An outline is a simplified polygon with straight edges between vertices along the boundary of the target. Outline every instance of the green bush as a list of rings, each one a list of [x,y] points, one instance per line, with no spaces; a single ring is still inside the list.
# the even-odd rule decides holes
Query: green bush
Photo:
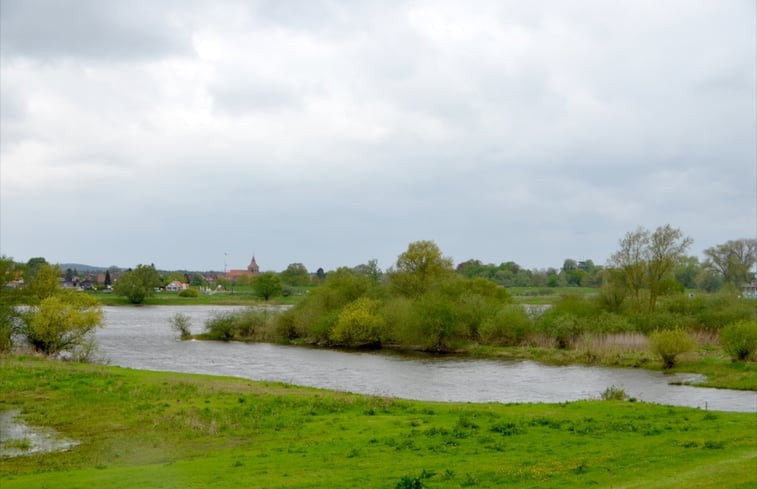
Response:
[[[733,323],[723,328],[720,334],[720,343],[726,353],[739,360],[744,360],[748,358],[757,351],[757,320],[744,320]]]
[[[694,342],[687,332],[680,329],[674,329],[670,330],[655,330],[649,337],[650,346],[653,352],[662,358],[664,368],[672,368],[675,364],[676,358],[679,354],[691,351],[696,347]]]
[[[197,289],[187,288],[178,293],[179,297],[194,298],[199,297],[199,292]]]
[[[482,341],[489,344],[504,346],[512,346],[519,345],[533,329],[533,323],[523,307],[519,305],[506,305],[498,310],[495,315],[484,319],[479,329],[479,335]]]
[[[210,339],[217,340],[228,341],[234,339],[236,330],[236,322],[234,314],[231,312],[219,312],[213,314],[205,323],[205,327],[207,335]]]
[[[364,297],[354,301],[343,308],[339,314],[336,323],[330,333],[330,340],[335,344],[353,347],[360,346],[380,346],[384,333],[384,319],[376,312],[382,302]]]

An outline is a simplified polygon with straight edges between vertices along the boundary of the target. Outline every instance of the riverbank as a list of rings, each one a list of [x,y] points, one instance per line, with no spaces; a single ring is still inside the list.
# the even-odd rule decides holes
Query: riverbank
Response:
[[[3,356],[0,360],[0,410],[17,409],[29,425],[49,427],[81,443],[69,451],[3,459],[0,480],[3,489],[42,487],[103,487],[120,488],[160,486],[167,488],[208,487],[429,487],[633,487],[670,488],[751,487],[757,480],[753,468],[757,460],[757,440],[753,435],[757,414],[724,413],[619,401],[593,401],[558,404],[452,404],[408,401],[349,394],[237,379],[132,370],[113,367],[67,363],[29,357]]]
[[[443,354],[431,353],[437,355],[487,359],[523,361],[529,360],[545,364],[558,366],[577,365],[618,368],[640,368],[672,374],[697,374],[705,378],[690,383],[695,386],[750,391],[757,391],[757,363],[748,361],[734,361],[725,354],[721,348],[711,345],[702,345],[695,351],[681,355],[676,366],[670,369],[664,369],[661,359],[648,350],[630,350],[620,351],[610,348],[602,350],[583,347],[563,349],[531,346],[501,347],[470,343],[457,345],[452,351]],[[421,346],[407,345],[386,345],[370,351],[387,351],[412,354],[425,353]],[[234,338],[235,341],[258,343],[282,343],[278,338]],[[300,340],[284,342],[290,345],[311,348],[334,349],[327,346],[315,344]],[[216,341],[206,333],[200,333],[187,338],[205,341]],[[337,348],[343,351],[368,351]]]

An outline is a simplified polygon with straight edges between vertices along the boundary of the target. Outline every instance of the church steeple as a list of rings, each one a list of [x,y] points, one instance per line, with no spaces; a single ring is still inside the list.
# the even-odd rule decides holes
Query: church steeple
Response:
[[[252,259],[250,263],[247,268],[248,271],[254,275],[259,274],[260,272],[259,267],[256,261],[254,254],[253,253]]]

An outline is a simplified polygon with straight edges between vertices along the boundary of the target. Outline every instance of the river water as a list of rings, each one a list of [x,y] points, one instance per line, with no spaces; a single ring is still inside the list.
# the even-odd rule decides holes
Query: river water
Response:
[[[672,376],[648,370],[579,366],[549,366],[530,361],[502,361],[431,355],[411,355],[381,352],[349,352],[268,344],[201,341],[179,341],[177,333],[171,330],[169,320],[177,312],[191,317],[193,333],[203,332],[205,321],[215,312],[234,309],[220,306],[144,306],[140,307],[105,307],[106,327],[97,332],[100,353],[110,364],[129,368],[231,376],[367,394],[421,400],[465,402],[496,402],[507,403],[546,402],[551,403],[599,398],[601,392],[610,386],[620,387],[630,396],[642,401],[723,411],[757,412],[757,392],[702,388],[683,385],[670,385],[671,381],[695,380],[696,376]]]

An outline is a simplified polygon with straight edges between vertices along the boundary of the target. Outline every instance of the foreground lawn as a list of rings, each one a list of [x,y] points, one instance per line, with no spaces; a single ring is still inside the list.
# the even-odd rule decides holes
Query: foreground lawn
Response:
[[[29,425],[53,427],[63,435],[83,442],[71,451],[0,459],[1,488],[195,488],[416,487],[439,488],[477,487],[754,488],[757,480],[757,414],[723,413],[618,401],[579,402],[555,405],[444,404],[369,397],[236,379],[131,370],[119,368],[58,362],[29,357],[0,357],[0,410],[15,409]]]

